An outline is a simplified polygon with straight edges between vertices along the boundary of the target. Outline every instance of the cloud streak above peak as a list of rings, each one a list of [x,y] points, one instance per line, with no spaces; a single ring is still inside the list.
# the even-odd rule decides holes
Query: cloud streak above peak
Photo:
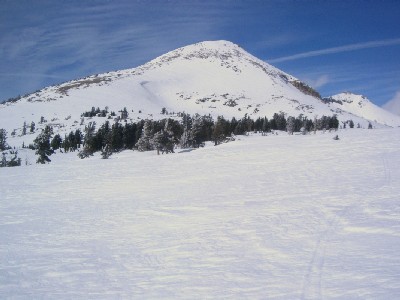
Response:
[[[400,45],[400,38],[390,39],[373,41],[361,43],[352,44],[324,49],[305,52],[300,53],[288,56],[281,57],[269,60],[267,59],[268,63],[275,63],[294,60],[311,57],[326,55],[359,50],[372,48],[392,46],[395,45]]]

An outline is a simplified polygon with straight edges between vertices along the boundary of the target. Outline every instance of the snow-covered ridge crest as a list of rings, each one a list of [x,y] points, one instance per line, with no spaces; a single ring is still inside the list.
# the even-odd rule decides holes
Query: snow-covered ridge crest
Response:
[[[380,107],[374,104],[365,96],[348,92],[344,92],[332,96],[328,98],[329,105],[332,107],[338,108],[353,114],[357,116],[362,117],[375,122],[386,125],[395,127],[400,126],[400,117],[391,113]]]

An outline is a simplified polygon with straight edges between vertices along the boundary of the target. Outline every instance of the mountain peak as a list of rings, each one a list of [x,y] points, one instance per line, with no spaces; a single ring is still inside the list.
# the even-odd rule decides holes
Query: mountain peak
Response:
[[[342,105],[332,102],[327,104],[322,102],[318,93],[294,77],[274,67],[252,55],[234,43],[224,40],[201,42],[176,49],[154,59],[136,68],[103,73],[45,88],[18,100],[0,105],[0,127],[20,136],[22,124],[38,123],[42,118],[50,121],[53,127],[59,126],[59,134],[65,134],[72,128],[84,128],[80,115],[94,107],[103,108],[108,107],[109,111],[117,112],[125,107],[129,113],[129,118],[132,122],[145,119],[158,119],[164,117],[160,111],[175,112],[174,117],[179,112],[194,114],[241,118],[245,116],[254,118],[273,117],[274,113],[282,112],[289,116],[302,115],[310,119],[316,116],[337,114],[338,119],[343,122],[351,119],[366,126],[368,122],[364,118],[397,127],[400,123],[399,117],[386,116],[372,109],[360,108],[352,104],[361,103],[369,108],[373,105],[364,96],[345,93],[333,97],[342,100]],[[106,120],[98,117],[96,121],[100,125]]]
[[[359,94],[357,94],[347,91],[345,92],[344,92],[331,96],[331,98],[340,101],[350,103],[352,103],[356,105],[363,106],[367,104],[365,103],[371,103],[371,102],[366,96]]]

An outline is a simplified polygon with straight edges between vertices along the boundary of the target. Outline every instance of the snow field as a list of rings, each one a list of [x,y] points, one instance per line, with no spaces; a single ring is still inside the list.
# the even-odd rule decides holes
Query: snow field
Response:
[[[353,130],[305,136],[289,136],[284,133],[272,136],[241,136],[237,141],[215,147],[211,146],[192,151],[158,156],[153,152],[142,153],[127,151],[114,155],[108,160],[101,160],[98,156],[81,161],[74,153],[52,155],[52,164],[0,169],[0,294],[2,298],[59,299],[155,299],[367,299],[393,299],[400,294],[399,274],[400,224],[400,131],[395,129]],[[331,139],[338,133],[340,141]]]

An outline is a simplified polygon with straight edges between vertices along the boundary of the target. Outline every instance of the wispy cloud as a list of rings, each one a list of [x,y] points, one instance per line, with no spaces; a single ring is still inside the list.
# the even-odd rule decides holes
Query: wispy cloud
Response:
[[[395,45],[400,45],[400,38],[395,39],[389,39],[383,40],[373,41],[362,43],[351,44],[342,46],[329,48],[318,50],[310,51],[282,57],[268,60],[269,63],[275,63],[280,62],[300,59],[305,58],[319,56],[333,54],[337,53],[354,51],[364,49],[381,47],[385,47]]]
[[[400,91],[397,91],[394,97],[382,106],[385,109],[395,114],[400,115]]]
[[[319,88],[327,84],[330,80],[329,75],[324,74],[319,76],[315,79],[309,79],[305,78],[304,80],[311,86],[314,88]]]
[[[219,18],[209,17],[206,4],[179,6],[169,2],[155,8],[144,2],[122,1],[100,1],[93,5],[77,2],[57,3],[50,2],[44,9],[50,13],[46,14],[34,14],[29,23],[20,22],[18,17],[11,18],[6,22],[7,30],[0,30],[0,70],[0,98],[28,92],[49,85],[72,79],[113,70],[135,67],[173,49],[199,41],[198,36],[214,39],[218,38],[217,30],[224,21]],[[26,12],[30,9],[39,9],[34,6],[19,8]],[[222,14],[222,9],[216,8],[217,15]],[[52,15],[51,19],[46,17]]]

